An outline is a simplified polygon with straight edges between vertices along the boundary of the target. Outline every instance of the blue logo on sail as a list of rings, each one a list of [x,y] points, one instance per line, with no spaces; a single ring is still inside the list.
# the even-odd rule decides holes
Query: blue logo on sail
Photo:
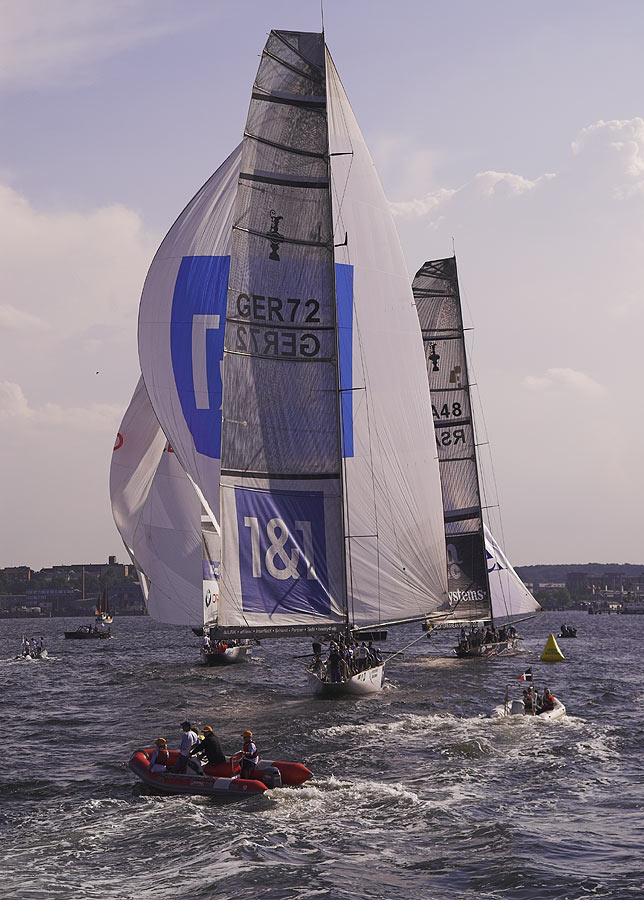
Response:
[[[183,258],[176,278],[172,307],[170,331],[171,353],[174,378],[183,413],[198,452],[215,459],[220,459],[222,386],[221,365],[223,354],[228,281],[230,257],[195,256]]]
[[[327,616],[331,613],[328,583],[323,492],[274,491],[255,491],[238,487],[235,490],[238,529],[240,573],[243,611],[265,613],[269,615],[294,613]]]

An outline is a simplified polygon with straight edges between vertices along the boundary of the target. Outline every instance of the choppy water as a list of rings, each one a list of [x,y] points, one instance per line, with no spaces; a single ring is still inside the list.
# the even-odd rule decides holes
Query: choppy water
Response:
[[[566,661],[548,665],[538,660],[549,631],[557,632],[563,614],[549,613],[523,625],[523,652],[514,658],[483,662],[449,658],[450,636],[444,633],[418,643],[389,666],[386,690],[373,698],[327,701],[310,698],[297,654],[310,650],[306,641],[264,642],[250,663],[219,670],[198,666],[198,641],[187,629],[163,627],[146,618],[115,618],[112,641],[64,641],[63,632],[79,620],[6,620],[0,623],[0,661],[4,738],[0,785],[0,898],[134,900],[221,898],[283,900],[311,898],[430,899],[510,898],[517,900],[644,897],[644,732],[640,662],[644,617],[567,615],[566,620],[578,626],[580,638],[560,642]],[[303,761],[315,774],[302,788],[285,788],[229,805],[205,798],[150,796],[126,766],[132,750],[162,735],[177,747],[183,718],[215,727],[228,751],[239,750],[241,730],[252,728],[264,757]],[[502,698],[507,681],[520,693],[519,673],[527,666],[565,702],[570,715],[560,722],[494,721],[485,716]],[[30,630],[44,635],[51,659],[34,663],[16,661],[21,634]],[[385,649],[399,648],[419,635],[417,626],[391,631]]]

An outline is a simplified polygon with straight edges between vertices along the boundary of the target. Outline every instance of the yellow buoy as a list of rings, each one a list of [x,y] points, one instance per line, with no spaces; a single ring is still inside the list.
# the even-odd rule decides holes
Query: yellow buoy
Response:
[[[558,645],[554,635],[551,633],[548,638],[540,659],[546,662],[554,662],[564,660],[565,658]]]

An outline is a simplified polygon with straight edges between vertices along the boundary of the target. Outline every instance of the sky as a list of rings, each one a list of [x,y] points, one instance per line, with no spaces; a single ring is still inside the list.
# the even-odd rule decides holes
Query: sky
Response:
[[[538,5],[514,0],[325,0],[325,35],[394,212],[411,277],[425,260],[457,255],[472,364],[481,404],[478,426],[486,474],[486,502],[500,510],[503,543],[514,564],[607,562],[643,563],[641,511],[644,507],[642,385],[644,305],[644,5],[638,0],[543,0]],[[142,284],[156,248],[182,208],[241,139],[259,56],[270,28],[320,31],[320,0],[0,0],[0,439],[4,453],[0,481],[0,567],[26,565],[33,567],[128,558],[113,523],[108,493],[109,467],[116,431],[138,380],[137,313]]]

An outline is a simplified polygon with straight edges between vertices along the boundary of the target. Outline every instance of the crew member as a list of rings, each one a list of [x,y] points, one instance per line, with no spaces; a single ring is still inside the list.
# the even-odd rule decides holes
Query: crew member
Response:
[[[165,771],[169,761],[169,752],[167,748],[167,742],[165,738],[160,737],[155,740],[155,749],[152,754],[150,760],[150,772],[155,773],[160,773]]]
[[[257,746],[253,739],[252,731],[247,730],[242,735],[244,742],[242,750],[240,751],[241,761],[241,767],[240,778],[247,779],[252,779],[254,776],[254,770],[259,760],[259,756]]]
[[[207,759],[209,765],[217,765],[225,762],[226,758],[223,752],[219,738],[214,732],[211,726],[208,725],[203,727],[203,737],[190,748],[189,755],[191,757],[198,754],[203,754]]]
[[[189,763],[189,756],[191,748],[198,740],[197,734],[192,730],[192,726],[189,721],[185,721],[180,724],[183,731],[179,752],[179,756],[172,768],[172,771],[178,773],[185,773]],[[199,771],[201,767],[196,761],[190,761],[190,766],[194,771]]]
[[[547,687],[544,691],[541,701],[541,705],[540,712],[545,712],[554,709],[555,703],[555,699]]]

